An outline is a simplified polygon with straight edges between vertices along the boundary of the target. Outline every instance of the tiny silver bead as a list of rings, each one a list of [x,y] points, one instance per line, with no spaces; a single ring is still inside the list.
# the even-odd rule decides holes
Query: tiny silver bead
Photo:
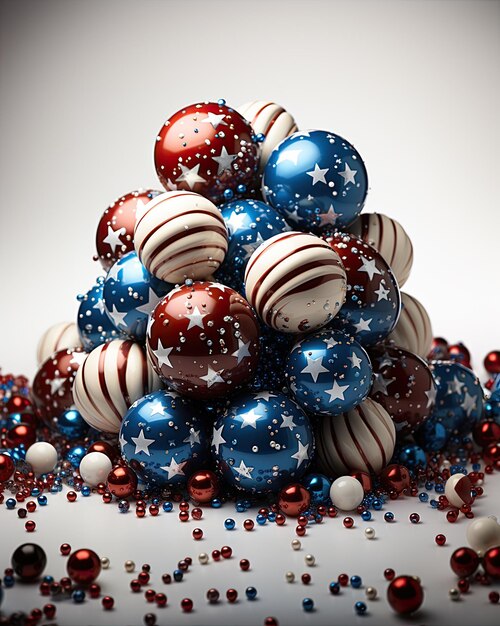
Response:
[[[101,563],[102,569],[108,569],[110,565],[110,561],[108,557],[102,557],[101,559]]]
[[[135,563],[132,561],[131,560],[127,560],[124,565],[126,571],[130,573],[134,571],[135,569]]]
[[[457,601],[460,599],[460,595],[461,595],[459,590],[455,588],[451,588],[449,591],[449,596],[452,601]]]
[[[301,543],[298,539],[294,539],[293,541],[292,539],[291,545],[293,550],[297,551],[301,549]]]
[[[314,566],[315,562],[315,558],[313,555],[309,554],[308,553],[305,557],[305,561],[306,565],[310,566],[310,567]]]
[[[198,559],[200,563],[200,564],[204,565],[208,563],[209,559],[209,558],[208,554],[204,553],[200,553]]]
[[[376,535],[374,528],[370,527],[369,527],[364,530],[365,537],[369,540],[371,540],[375,538],[375,533]]]
[[[293,572],[289,571],[285,573],[285,578],[288,583],[293,583],[295,579],[295,576]]]
[[[372,600],[376,599],[377,595],[377,591],[376,588],[370,586],[366,588],[365,593],[367,599]]]

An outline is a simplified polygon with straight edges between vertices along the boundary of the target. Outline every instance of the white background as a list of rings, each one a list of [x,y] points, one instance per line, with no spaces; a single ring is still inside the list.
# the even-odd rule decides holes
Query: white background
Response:
[[[500,290],[498,284],[500,108],[500,3],[443,1],[341,2],[313,0],[306,2],[155,1],[1,0],[0,37],[0,281],[2,301],[0,312],[0,363],[4,370],[35,374],[35,345],[42,332],[54,322],[76,319],[76,295],[90,288],[101,267],[92,261],[97,223],[103,211],[116,197],[140,186],[158,188],[152,155],[155,136],[166,118],[187,103],[224,97],[233,107],[252,99],[273,99],[289,109],[300,127],[329,129],[347,138],[359,149],[368,169],[370,190],[365,210],[385,212],[402,223],[414,242],[414,269],[404,290],[418,297],[430,312],[435,334],[468,344],[480,372],[485,352],[499,347]]]

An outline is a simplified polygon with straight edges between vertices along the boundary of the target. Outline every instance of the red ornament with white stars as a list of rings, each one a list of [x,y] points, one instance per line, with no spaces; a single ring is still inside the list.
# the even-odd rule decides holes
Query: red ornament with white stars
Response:
[[[217,204],[224,200],[224,191],[229,190],[236,194],[242,195],[243,191],[237,189],[242,184],[248,190],[255,187],[258,175],[259,151],[252,128],[243,116],[220,101],[219,103],[211,102],[198,103],[183,108],[168,119],[160,130],[156,140],[154,155],[156,170],[162,184],[166,190],[185,190],[197,192]]]
[[[207,282],[195,282],[190,285],[186,284],[173,290],[157,305],[152,314],[147,333],[147,350],[154,368],[167,385],[180,393],[205,398],[223,396],[236,390],[253,377],[258,362],[259,348],[259,329],[256,317],[247,301],[235,291],[219,283]]]
[[[137,211],[141,212],[149,201],[161,193],[160,191],[139,189],[128,193],[117,199],[105,210],[99,222],[96,234],[96,242],[97,256],[104,270],[108,271],[115,262],[127,253],[134,250],[134,230]]]
[[[33,381],[32,394],[42,419],[49,425],[54,418],[59,416],[62,412],[70,408],[73,404],[72,385],[79,367],[88,355],[80,349],[72,350],[64,349],[55,353],[44,362],[39,369]]]
[[[374,379],[369,396],[384,407],[392,418],[398,432],[411,433],[428,418],[434,408],[437,391],[432,374],[425,361],[413,353],[403,349],[394,347],[372,349],[369,353],[373,367]]]

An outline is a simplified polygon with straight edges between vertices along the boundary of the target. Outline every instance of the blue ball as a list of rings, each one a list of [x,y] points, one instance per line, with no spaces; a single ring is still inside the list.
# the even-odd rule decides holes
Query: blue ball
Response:
[[[236,525],[235,520],[231,518],[227,518],[224,522],[225,529],[228,530],[232,530],[234,529]]]
[[[418,430],[414,433],[414,437],[417,443],[427,452],[438,452],[444,448],[448,440],[449,434],[446,429],[446,428],[438,419],[438,418],[431,415]]]
[[[127,336],[140,342],[145,340],[147,326],[150,314],[158,302],[172,289],[173,285],[162,281],[150,274],[140,261],[136,253],[132,251],[120,258],[110,269],[105,279],[103,291],[103,299],[106,313],[115,327]]]
[[[175,485],[184,484],[187,478],[204,460],[206,448],[206,438],[203,426],[195,415],[191,402],[176,393],[165,389],[149,394],[132,404],[122,421],[119,440],[122,454],[141,480],[149,486]]]
[[[318,473],[312,473],[307,475],[302,479],[301,483],[309,492],[311,496],[311,505],[316,506],[329,502],[331,482],[329,478],[322,474]]]
[[[308,417],[295,402],[282,393],[260,392],[251,394],[245,393],[237,396],[222,416],[215,422],[212,440],[212,452],[226,481],[231,485],[253,493],[274,492],[278,491],[287,483],[299,480],[307,470],[312,460],[314,449],[314,440],[313,431]]]
[[[84,602],[85,598],[86,595],[84,590],[80,589],[75,589],[72,593],[71,597],[75,603],[80,603]]]
[[[257,591],[255,587],[251,586],[250,586],[245,589],[246,596],[249,600],[253,600],[255,599],[257,595]]]
[[[99,277],[95,286],[90,289],[86,294],[78,296],[80,303],[77,318],[77,324],[79,333],[84,349],[88,352],[92,351],[95,347],[122,336],[109,318],[105,311],[105,307],[103,299],[103,289],[104,279]]]
[[[17,501],[13,498],[8,498],[5,503],[7,509],[11,510],[15,509]]]
[[[182,570],[178,569],[176,569],[175,571],[174,569],[173,576],[175,581],[178,582],[182,581],[183,577],[183,573]]]
[[[75,409],[66,409],[57,419],[57,430],[65,437],[70,440],[78,439],[85,436],[89,430],[89,425],[85,421],[79,412]]]
[[[356,589],[361,587],[362,583],[362,581],[361,577],[357,575],[353,575],[350,579],[351,586]]]
[[[342,332],[329,329],[307,336],[296,343],[288,358],[286,369],[289,386],[296,400],[303,408],[312,412],[328,415],[335,415],[347,412],[362,402],[367,396],[370,390],[372,378],[372,366],[367,353],[357,341]]]
[[[397,453],[397,462],[403,465],[413,472],[418,467],[426,467],[427,461],[427,456],[422,448],[414,444],[407,444]]]
[[[226,284],[240,293],[245,293],[243,284],[245,268],[252,253],[259,245],[275,235],[292,229],[286,222],[273,208],[263,202],[254,200],[237,200],[224,204],[220,209],[229,233],[228,249],[223,263],[216,274],[218,280]]]
[[[310,598],[304,598],[302,602],[302,604],[304,611],[308,612],[312,612],[314,608],[314,601]]]
[[[365,614],[367,610],[367,606],[364,602],[360,601],[357,601],[354,606],[356,614],[362,615]]]
[[[345,228],[353,222],[362,210],[368,189],[367,173],[363,162],[358,152],[342,137],[323,130],[297,131],[279,144],[272,152],[265,168],[263,178],[263,194],[264,200],[280,211],[284,218],[300,230],[318,232],[326,229]]]
[[[78,445],[72,447],[66,454],[66,460],[68,460],[74,468],[79,468],[80,463],[86,453],[86,447]]]

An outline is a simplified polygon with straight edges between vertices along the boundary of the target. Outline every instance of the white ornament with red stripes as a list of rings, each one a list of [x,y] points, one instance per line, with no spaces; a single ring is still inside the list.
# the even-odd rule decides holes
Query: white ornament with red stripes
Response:
[[[346,288],[346,273],[338,255],[327,243],[315,235],[298,232],[285,232],[272,237],[254,251],[248,262],[245,273],[246,294],[248,300],[264,323],[278,331],[289,333],[297,333],[310,332],[327,324],[338,312],[345,300]]]
[[[148,393],[161,388],[161,384],[148,361],[142,348],[132,341],[117,339],[95,348],[87,357],[79,369],[73,385],[73,397],[76,407],[88,424],[99,431],[114,433],[119,432],[122,418],[133,403]]]
[[[400,288],[407,281],[413,264],[413,248],[410,238],[399,222],[383,214],[375,213],[362,213],[349,228],[352,233],[376,249],[391,268]]]
[[[428,314],[426,310],[420,302],[414,297],[401,291],[402,308],[399,319],[394,329],[387,338],[397,346],[407,350],[425,359],[430,352],[433,336],[432,325]]]
[[[75,349],[83,347],[80,338],[76,324],[71,322],[62,322],[49,327],[40,338],[37,349],[37,362],[39,366],[54,353],[60,350],[67,349]]]
[[[468,476],[462,473],[455,473],[448,478],[445,484],[445,496],[451,506],[458,508],[462,507],[464,505],[470,505],[473,500],[472,493],[473,485]]]
[[[262,172],[273,149],[284,139],[297,130],[297,126],[292,115],[285,110],[282,106],[273,102],[263,101],[252,101],[238,107],[237,111],[249,121],[255,133],[265,135],[265,139],[261,145],[261,154],[259,168]]]
[[[175,284],[189,278],[197,280],[209,278],[219,267],[224,259],[228,245],[228,235],[225,223],[219,210],[210,200],[196,193],[187,191],[170,191],[159,195],[149,202],[137,217],[134,238],[135,249],[141,261],[148,271],[161,280]]]
[[[317,435],[317,454],[320,465],[325,473],[329,475],[343,475],[353,472],[360,471],[377,474],[388,464],[393,454],[396,438],[395,426],[389,414],[380,404],[368,398],[362,403],[346,413],[331,417],[322,417]]]

